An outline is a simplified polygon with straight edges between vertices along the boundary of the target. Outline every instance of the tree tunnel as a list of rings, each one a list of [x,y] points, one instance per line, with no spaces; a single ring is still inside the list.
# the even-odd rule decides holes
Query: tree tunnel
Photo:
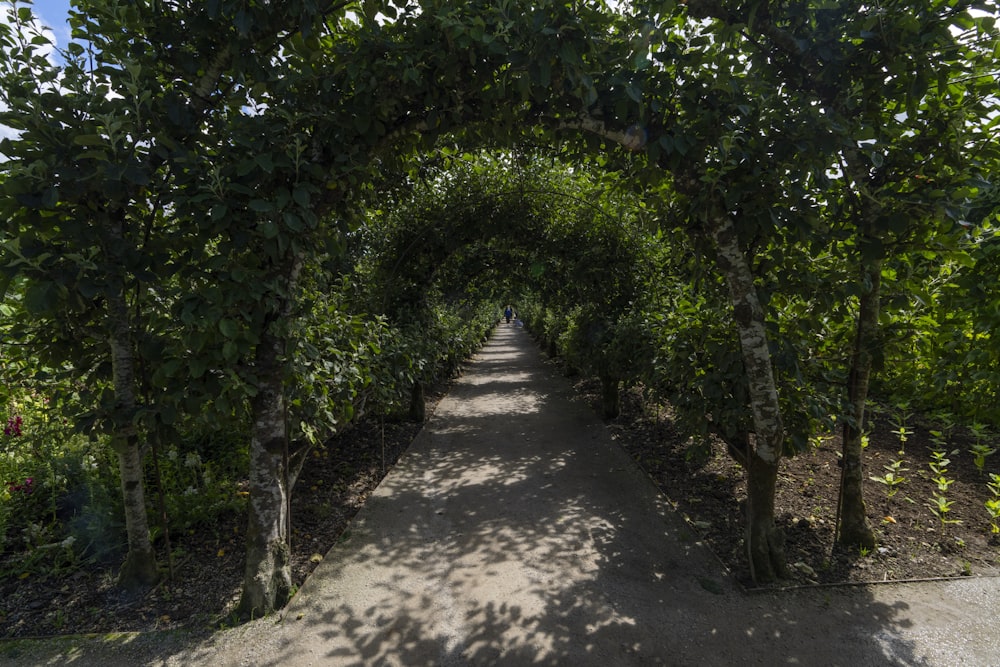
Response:
[[[754,580],[771,581],[785,569],[773,498],[781,456],[804,450],[820,430],[843,429],[842,542],[864,546],[872,536],[860,497],[862,442],[870,384],[934,410],[946,406],[960,420],[1000,422],[996,372],[978,369],[999,357],[994,325],[996,122],[994,18],[951,0],[934,0],[916,17],[907,3],[817,2],[753,12],[728,1],[593,3],[545,1],[316,2],[79,0],[72,46],[55,63],[39,50],[52,39],[21,10],[0,26],[0,119],[13,130],[0,144],[4,336],[22,368],[45,367],[38,377],[59,376],[66,420],[116,453],[129,550],[119,581],[148,588],[159,576],[147,521],[145,461],[160,441],[198,451],[199,443],[236,432],[248,472],[248,543],[242,616],[273,612],[290,595],[288,498],[306,455],[364,411],[388,411],[430,379],[454,371],[505,302],[513,301],[541,342],[573,366],[602,378],[605,415],[616,415],[621,384],[640,384],[673,404],[693,437],[720,437],[748,471],[747,552]]]

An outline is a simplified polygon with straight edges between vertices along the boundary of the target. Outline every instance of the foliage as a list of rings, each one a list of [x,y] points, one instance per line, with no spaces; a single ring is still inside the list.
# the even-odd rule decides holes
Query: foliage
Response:
[[[728,0],[673,3],[464,2],[286,3],[242,1],[154,3],[86,0],[74,10],[75,41],[55,66],[26,6],[13,6],[13,27],[0,27],[0,120],[14,131],[0,146],[0,265],[4,422],[0,535],[9,548],[76,558],[116,553],[129,515],[113,497],[123,475],[163,493],[173,527],[207,527],[219,513],[245,511],[252,443],[262,443],[261,416],[273,409],[291,463],[362,415],[397,416],[423,385],[452,377],[487,334],[504,304],[511,303],[532,332],[574,371],[598,375],[610,391],[635,383],[674,406],[678,426],[704,448],[715,434],[745,461],[758,428],[760,404],[740,336],[748,313],[736,310],[714,234],[720,219],[732,225],[766,335],[760,347],[776,385],[782,451],[795,454],[836,424],[862,431],[869,370],[878,399],[924,412],[945,410],[962,424],[1000,425],[1000,302],[995,78],[996,16],[950,0],[935,0],[915,14],[907,3],[801,2],[756,12]],[[947,459],[931,462],[940,487],[931,509],[946,523]],[[892,492],[904,481],[900,459],[876,479]],[[273,491],[296,474],[274,469],[261,474]],[[981,469],[996,447],[979,441],[973,453]],[[114,467],[111,451],[132,453],[138,465]],[[147,466],[152,448],[160,466],[158,479]],[[908,430],[899,423],[901,453]]]

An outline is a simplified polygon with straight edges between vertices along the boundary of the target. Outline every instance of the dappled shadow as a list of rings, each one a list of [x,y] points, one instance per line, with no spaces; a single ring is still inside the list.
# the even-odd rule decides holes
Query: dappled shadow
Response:
[[[922,664],[900,631],[906,628],[905,607],[881,604],[863,594],[832,592],[815,600],[799,594],[743,596],[683,522],[672,514],[646,478],[609,439],[603,426],[587,408],[569,399],[569,385],[548,373],[520,331],[501,330],[445,401],[413,447],[366,505],[346,543],[333,552],[290,607],[283,628],[288,640],[267,665],[300,663],[433,665],[446,664],[731,664],[755,657],[764,663],[839,664],[849,655],[853,664]],[[834,639],[833,661],[824,662],[816,646]],[[316,637],[314,642],[294,640],[303,635]],[[846,655],[835,646],[851,645]]]
[[[570,398],[569,384],[547,371],[523,330],[500,328],[395,468],[367,502],[340,545],[332,549],[284,613],[281,624],[270,618],[157,654],[152,664],[273,665],[730,665],[734,664],[885,665],[950,664],[951,647],[969,632],[995,632],[996,622],[986,612],[978,629],[967,621],[928,625],[909,603],[871,588],[828,589],[744,594],[644,475],[614,442],[592,411]],[[956,621],[961,613],[947,608],[945,619]],[[985,598],[974,603],[986,611],[990,603]]]

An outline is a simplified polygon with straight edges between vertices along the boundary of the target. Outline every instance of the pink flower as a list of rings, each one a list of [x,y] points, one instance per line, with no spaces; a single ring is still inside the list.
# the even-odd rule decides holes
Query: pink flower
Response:
[[[8,488],[11,493],[22,492],[26,494],[32,493],[33,489],[33,478],[27,477],[23,483],[17,484],[9,484]]]
[[[12,417],[8,419],[7,424],[4,429],[4,435],[18,437],[22,435],[22,429],[23,421],[22,417],[18,415],[19,416]]]

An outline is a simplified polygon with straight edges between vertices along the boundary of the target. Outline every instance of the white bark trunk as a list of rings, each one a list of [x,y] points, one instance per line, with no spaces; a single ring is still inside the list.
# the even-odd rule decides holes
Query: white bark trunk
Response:
[[[246,563],[243,587],[238,614],[245,618],[267,615],[284,606],[290,596],[292,587],[290,560],[291,550],[288,537],[290,530],[288,508],[291,480],[289,466],[284,391],[284,354],[287,341],[283,336],[265,327],[256,351],[255,365],[258,381],[257,393],[251,402],[253,420],[250,450],[250,502],[248,522]],[[290,258],[283,303],[273,315],[273,321],[280,322],[290,316],[292,302],[303,261],[301,254]]]
[[[762,308],[759,301],[748,262],[739,244],[735,227],[729,216],[719,215],[709,222],[712,235],[717,247],[718,261],[725,275],[734,311],[750,393],[756,438],[756,450],[759,457],[768,463],[775,464],[781,458],[784,436],[783,426],[771,361]]]
[[[282,378],[279,365],[280,341],[269,335],[262,341],[257,356],[261,382],[252,404],[254,415],[253,429],[250,447],[250,502],[248,522],[246,566],[239,614],[246,618],[269,614],[285,604],[291,592],[290,547],[288,543],[288,495],[285,453],[285,422]]]
[[[119,575],[119,585],[132,589],[149,587],[158,579],[154,550],[151,543],[144,496],[143,469],[137,432],[132,420],[136,405],[134,357],[131,342],[128,315],[122,283],[114,294],[109,297],[109,343],[112,355],[113,381],[116,400],[116,423],[113,445],[118,457],[128,544],[128,553]]]
[[[774,502],[778,470],[784,442],[784,431],[764,321],[763,311],[758,298],[749,264],[739,243],[736,228],[729,216],[717,212],[708,222],[717,250],[717,261],[725,276],[729,290],[740,341],[745,372],[748,379],[756,439],[752,451],[747,451],[747,530],[746,539],[751,576],[756,583],[765,583],[785,575],[784,539],[775,522]]]

